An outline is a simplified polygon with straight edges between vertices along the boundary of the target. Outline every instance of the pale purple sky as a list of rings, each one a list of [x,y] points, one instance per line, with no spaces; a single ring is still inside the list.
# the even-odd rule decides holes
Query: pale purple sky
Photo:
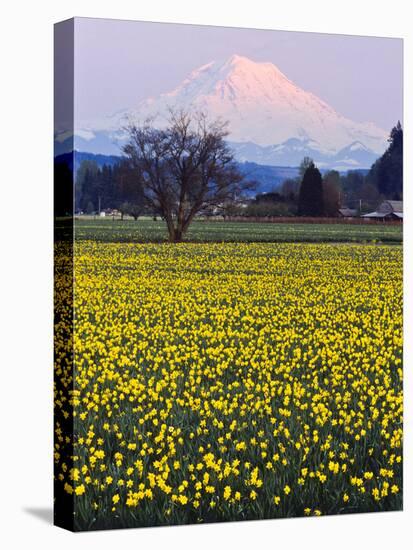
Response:
[[[111,114],[125,108],[133,108],[141,99],[173,89],[195,68],[213,60],[225,59],[235,53],[248,57],[255,61],[270,61],[300,87],[317,95],[345,116],[360,122],[371,121],[388,131],[403,115],[403,44],[401,39],[246,29],[98,19],[75,18],[75,100],[77,117],[82,121]]]

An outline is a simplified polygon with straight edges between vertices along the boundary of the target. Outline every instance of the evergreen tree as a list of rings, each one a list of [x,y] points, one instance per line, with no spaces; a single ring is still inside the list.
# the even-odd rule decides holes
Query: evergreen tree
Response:
[[[75,207],[77,211],[79,209],[86,210],[87,203],[94,200],[93,183],[98,178],[99,168],[97,164],[94,160],[83,160],[78,169],[76,175],[75,198]],[[88,195],[85,197],[82,195]]]
[[[320,172],[313,162],[311,162],[305,171],[300,188],[299,197],[298,214],[302,216],[309,216],[316,217],[324,215],[323,192],[322,177]]]
[[[97,179],[95,191],[97,195],[98,203],[102,209],[113,207],[114,197],[114,190],[113,171],[111,165],[104,164],[99,172],[99,175]]]
[[[385,152],[372,166],[367,176],[367,182],[373,185],[377,188],[378,192],[388,199],[394,199],[398,200],[402,199],[403,193],[403,130],[399,121],[392,130],[388,141],[389,145]]]
[[[81,191],[80,206],[81,210],[86,211],[93,211],[97,209],[98,205],[98,201],[96,189],[96,183],[98,178],[99,172],[96,172],[87,167],[84,172],[82,183]]]
[[[299,168],[299,176],[302,181],[302,179],[307,169],[308,168],[312,165],[314,165],[314,162],[312,158],[307,156],[305,156],[301,162]]]

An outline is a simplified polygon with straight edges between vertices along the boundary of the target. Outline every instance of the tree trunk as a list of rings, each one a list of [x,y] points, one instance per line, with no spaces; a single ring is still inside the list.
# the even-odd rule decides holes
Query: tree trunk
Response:
[[[179,229],[172,226],[173,227],[168,227],[168,241],[171,243],[177,243],[182,242],[183,235],[183,231]]]
[[[183,233],[181,229],[177,228],[175,231],[174,242],[177,243],[182,241],[182,239]]]
[[[171,243],[175,242],[175,227],[173,221],[173,220],[170,216],[166,216],[165,219],[167,225],[168,233],[168,239]]]

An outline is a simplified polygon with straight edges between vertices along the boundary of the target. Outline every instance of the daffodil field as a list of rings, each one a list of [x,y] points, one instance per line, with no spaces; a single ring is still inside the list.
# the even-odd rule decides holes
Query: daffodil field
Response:
[[[84,240],[75,242],[74,275],[74,369],[64,352],[56,354],[56,371],[68,396],[57,390],[55,402],[59,415],[73,425],[73,438],[59,422],[56,426],[55,462],[57,481],[66,495],[74,500],[74,521],[76,530],[332,514],[402,509],[402,249],[398,245],[258,243],[187,243],[175,244],[104,243]],[[57,326],[57,339],[70,310],[61,310],[62,324]]]

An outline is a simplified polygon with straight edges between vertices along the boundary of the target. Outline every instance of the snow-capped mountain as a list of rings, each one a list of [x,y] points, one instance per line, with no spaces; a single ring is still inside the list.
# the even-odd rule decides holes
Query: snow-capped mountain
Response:
[[[75,149],[104,153],[114,153],[125,138],[125,134],[121,129],[127,119],[141,120],[155,116],[156,125],[163,126],[167,121],[169,108],[204,111],[211,117],[220,117],[229,122],[229,140],[239,160],[282,165],[297,165],[306,154],[324,166],[341,166],[349,168],[367,167],[385,150],[387,133],[372,123],[355,122],[337,113],[333,108],[313,94],[300,88],[291,81],[274,65],[268,62],[255,62],[245,57],[234,55],[223,62],[211,62],[196,69],[177,87],[173,90],[140,102],[134,109],[123,111],[100,120],[81,123],[75,133]]]
[[[246,143],[235,143],[229,142],[239,162],[254,162],[260,164],[279,166],[298,166],[305,156],[312,158],[320,168],[334,168],[340,171],[344,171],[361,168],[367,168],[371,166],[377,158],[379,154],[373,152],[359,142],[355,142],[341,149],[336,153],[331,152],[327,153],[321,151],[309,140],[292,138],[279,145],[260,146],[250,142]]]

